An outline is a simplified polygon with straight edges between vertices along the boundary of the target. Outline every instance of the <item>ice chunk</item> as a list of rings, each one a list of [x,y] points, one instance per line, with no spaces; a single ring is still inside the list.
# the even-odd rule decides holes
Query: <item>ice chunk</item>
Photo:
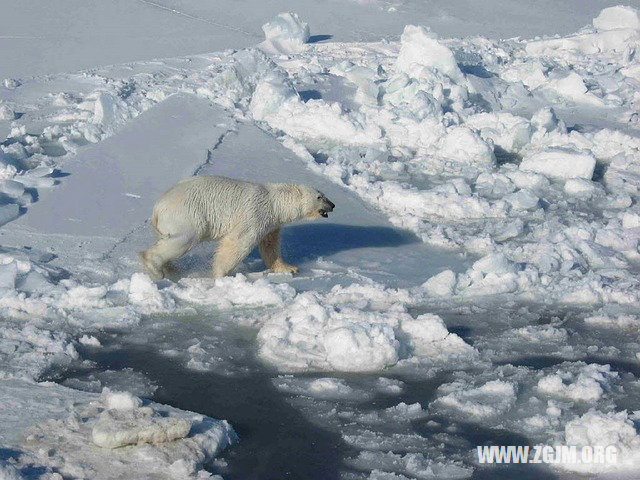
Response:
[[[379,392],[390,395],[397,395],[402,393],[405,384],[401,381],[389,378],[383,377],[379,377],[376,383],[376,390]]]
[[[453,409],[475,417],[482,418],[495,416],[503,413],[510,409],[515,403],[516,397],[515,387],[512,383],[499,380],[494,380],[488,382],[477,388],[470,388],[466,382],[455,382],[450,384],[446,384],[437,389],[442,393],[446,393],[434,401],[435,405]]]
[[[192,424],[189,420],[177,418],[167,418],[157,415],[150,407],[142,407],[142,400],[128,392],[113,392],[105,388],[102,395],[102,400],[107,410],[101,413],[92,431],[92,439],[95,444],[102,447],[113,448],[131,444],[150,443],[154,444],[166,442],[179,438],[183,438],[188,434]]]
[[[596,29],[601,30],[630,29],[640,29],[640,17],[637,9],[627,6],[618,5],[616,6],[603,9],[597,17],[593,19],[593,25]]]
[[[88,287],[84,285],[70,285],[68,289],[61,298],[58,303],[60,307],[68,309],[76,309],[81,310],[99,307],[106,307],[107,303],[104,297],[106,296],[107,292],[106,286]]]
[[[363,390],[349,386],[347,382],[343,379],[327,377],[319,378],[308,378],[290,375],[280,375],[271,382],[281,391],[312,398],[333,400],[342,399],[356,400],[360,401],[364,398],[371,398],[372,394]]]
[[[344,112],[339,103],[330,104],[322,100],[310,100],[303,103],[287,76],[281,72],[275,71],[266,75],[258,82],[252,97],[249,107],[254,119],[267,122],[271,127],[282,130],[292,137],[308,145],[325,144],[333,145],[337,143],[366,145],[378,143],[381,136],[381,129],[372,123],[365,123],[359,114]]]
[[[582,77],[577,73],[572,71],[567,74],[552,75],[548,81],[541,88],[552,92],[555,94],[577,103],[585,103],[600,106],[604,105],[603,100],[590,92]]]
[[[274,73],[266,76],[258,83],[253,94],[249,108],[253,116],[257,120],[265,120],[270,116],[277,114],[284,104],[289,101],[296,101],[300,99],[292,85],[287,79],[280,75]]]
[[[624,313],[610,313],[602,311],[595,315],[584,318],[584,322],[588,324],[600,327],[604,327],[626,329],[637,329],[640,324],[640,319],[638,316]]]
[[[436,296],[448,296],[452,295],[456,282],[456,274],[450,270],[446,270],[428,279],[422,286],[426,290],[429,295]]]
[[[429,455],[421,453],[394,453],[392,447],[386,448],[382,452],[378,445],[371,446],[371,451],[361,451],[356,458],[348,462],[361,470],[372,471],[367,478],[371,480],[404,480],[409,478],[414,479],[436,479],[458,480],[470,478],[473,473],[473,467],[465,467],[460,461],[445,461],[443,456],[436,461]],[[396,474],[390,472],[401,472]]]
[[[623,228],[627,229],[636,228],[640,227],[640,215],[636,213],[630,212],[624,212],[622,215],[622,224]]]
[[[27,431],[27,441],[22,444],[25,455],[19,459],[21,465],[33,466],[33,460],[37,458],[37,465],[49,471],[59,472],[61,478],[97,478],[110,479],[133,478],[210,478],[209,474],[202,470],[220,451],[236,441],[237,437],[228,423],[190,412],[152,403],[144,406],[125,410],[107,409],[106,401],[111,392],[106,392],[100,397],[51,384],[47,388],[53,392],[43,391],[42,384],[32,384],[26,398],[21,401],[36,418],[31,422],[36,424]],[[43,405],[49,410],[43,414],[35,409],[43,402],[36,402],[31,396],[49,398],[51,394],[55,395]],[[14,403],[14,408],[21,403]]]
[[[557,55],[558,52],[571,51],[589,55],[610,52],[624,52],[629,48],[629,44],[638,40],[640,30],[628,28],[620,28],[611,30],[600,30],[595,33],[583,33],[572,36],[534,41],[527,43],[526,48],[526,52],[531,55],[548,55],[552,56]]]
[[[439,149],[438,153],[445,158],[453,162],[478,166],[490,166],[496,163],[496,159],[492,147],[477,134],[469,128],[462,126],[456,126],[448,129],[445,135],[439,143]]]
[[[361,284],[355,283],[345,287],[338,285],[334,286],[329,293],[325,296],[325,300],[329,303],[336,306],[348,304],[351,306],[363,309],[373,309],[382,311],[387,310],[403,311],[401,305],[407,303],[411,303],[413,297],[407,290],[401,289],[389,289],[380,284],[374,283]]]
[[[279,284],[270,282],[264,278],[251,282],[243,274],[237,274],[233,277],[226,277],[217,279],[199,278],[182,278],[177,285],[173,285],[168,289],[172,295],[181,300],[203,305],[213,305],[219,308],[230,308],[240,306],[265,306],[274,305],[281,306],[295,296],[295,290],[286,283]]]
[[[18,181],[8,179],[0,181],[0,192],[7,194],[11,197],[16,198],[22,196],[25,190],[24,184]]]
[[[15,287],[16,280],[18,272],[18,268],[16,262],[15,261],[0,265],[0,288],[13,290]]]
[[[5,78],[3,81],[4,86],[8,89],[14,89],[21,85],[22,84],[20,80],[16,79],[9,78]]]
[[[9,463],[5,462],[5,460],[0,459],[0,480],[25,480],[23,476],[18,469]]]
[[[11,109],[8,105],[4,104],[0,104],[0,120],[13,120],[17,117],[13,109]]]
[[[526,60],[521,63],[515,63],[508,67],[501,76],[506,80],[510,82],[521,82],[530,89],[534,89],[542,85],[547,81],[543,65],[539,62],[534,61],[530,58],[526,58]]]
[[[116,105],[114,97],[110,94],[105,92],[99,92],[95,101],[93,122],[97,124],[107,124],[113,122],[116,114]]]
[[[395,337],[394,330],[388,322],[398,321],[393,314],[384,315],[376,312],[365,312],[349,308],[336,309],[319,301],[318,297],[311,293],[305,293],[298,296],[288,308],[270,317],[260,331],[258,337],[261,357],[284,371],[315,370],[360,371],[377,371],[398,361],[399,342]]]
[[[483,139],[492,141],[497,146],[508,152],[519,152],[531,139],[532,129],[529,121],[522,117],[517,116],[504,112],[498,113],[482,113],[470,116],[466,120],[465,125],[479,131],[480,135]]]
[[[175,304],[174,300],[158,290],[158,288],[148,275],[143,273],[134,273],[131,278],[129,289],[129,301],[141,309],[146,312],[161,311],[173,308]]]
[[[539,202],[539,198],[528,190],[526,189],[522,189],[515,192],[507,195],[503,198],[516,210],[528,210],[532,209],[537,208]]]
[[[420,403],[407,404],[402,402],[394,406],[385,409],[383,414],[393,417],[394,421],[408,421],[424,417],[428,415]]]
[[[473,357],[477,355],[477,351],[461,339],[458,335],[449,332],[443,321],[439,316],[432,314],[423,314],[414,319],[403,319],[401,322],[401,330],[407,336],[408,345],[415,354],[432,358],[445,358],[449,356],[467,355]]]
[[[280,53],[293,53],[300,52],[309,38],[310,32],[308,24],[300,19],[296,13],[279,13],[275,18],[262,26],[266,38],[265,45]]]
[[[458,66],[452,51],[437,40],[437,36],[426,28],[421,26],[407,25],[404,29],[401,39],[401,45],[399,54],[396,63],[396,69],[415,77],[419,77],[419,70],[423,67],[429,67],[438,70],[457,82],[464,82],[464,75]]]
[[[30,293],[44,293],[50,291],[52,287],[52,284],[44,274],[38,271],[33,270],[28,273],[16,283],[17,289],[23,292]]]
[[[0,180],[5,180],[14,178],[16,176],[17,170],[15,166],[6,163],[2,161],[2,149],[0,149]]]
[[[497,253],[493,253],[483,257],[475,262],[471,268],[475,271],[480,272],[485,274],[490,273],[510,273],[516,271],[513,263],[508,260],[504,254]]]
[[[128,392],[113,392],[108,389],[104,389],[102,397],[107,409],[124,410],[130,410],[138,408],[142,405],[142,401]]]
[[[83,335],[79,340],[80,343],[87,346],[97,347],[101,347],[101,343],[96,337],[89,335]]]
[[[339,327],[327,332],[324,336],[324,347],[327,353],[327,361],[334,368],[341,371],[368,371],[372,369],[377,370],[397,362],[397,341],[391,328],[385,325],[377,324],[361,325],[353,324]]]
[[[540,132],[547,133],[557,129],[563,132],[567,131],[563,121],[559,120],[553,108],[548,108],[542,108],[539,110],[532,116],[531,121],[532,125]]]
[[[596,159],[591,153],[570,148],[564,147],[553,147],[540,151],[535,151],[526,155],[520,164],[520,169],[524,171],[535,172],[543,174],[549,177],[558,179],[579,178],[590,180],[593,175],[596,163]]]
[[[616,460],[605,463],[569,463],[561,464],[563,468],[577,471],[610,473],[615,469],[616,471],[637,469],[640,464],[640,437],[626,411],[603,413],[595,409],[591,409],[583,415],[567,423],[565,427],[565,444],[580,447],[586,446],[615,447]]]
[[[192,422],[188,419],[171,417],[167,418],[155,415],[152,409],[143,407],[134,409],[118,410],[107,410],[102,412],[92,431],[92,439],[95,444],[104,448],[115,448],[127,445],[132,445],[145,443],[156,444],[163,443],[186,437],[192,426]]]
[[[594,402],[600,399],[604,393],[603,386],[609,389],[611,379],[619,375],[615,372],[611,372],[610,365],[589,364],[589,365],[579,362],[576,364],[565,364],[554,373],[543,377],[538,382],[537,387],[539,391],[548,395],[559,397],[574,401],[590,402]]]
[[[574,178],[566,180],[564,187],[564,191],[569,195],[576,196],[590,196],[598,190],[594,183],[594,182],[580,178]]]
[[[336,398],[347,397],[353,393],[353,389],[346,384],[344,380],[332,378],[320,378],[310,382],[308,387],[309,393],[319,398]]]
[[[19,206],[16,204],[8,204],[0,206],[0,226],[10,222],[15,219],[19,216]]]

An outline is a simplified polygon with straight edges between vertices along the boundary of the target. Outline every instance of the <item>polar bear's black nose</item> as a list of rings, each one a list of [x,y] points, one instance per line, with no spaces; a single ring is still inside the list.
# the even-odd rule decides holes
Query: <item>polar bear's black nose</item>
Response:
[[[330,201],[331,200],[325,199],[325,202],[328,208],[326,210],[330,212],[334,210],[335,204]]]

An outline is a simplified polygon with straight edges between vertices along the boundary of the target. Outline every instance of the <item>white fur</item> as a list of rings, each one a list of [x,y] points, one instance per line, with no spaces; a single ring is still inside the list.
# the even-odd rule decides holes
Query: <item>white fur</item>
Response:
[[[279,232],[282,225],[303,218],[320,217],[320,210],[326,207],[328,201],[323,194],[308,186],[289,184],[259,184],[221,177],[199,176],[182,180],[162,195],[155,205],[151,222],[158,238],[155,244],[140,255],[147,271],[156,279],[164,277],[164,267],[170,261],[183,255],[200,242],[217,239],[218,245],[213,262],[213,277],[227,276],[248,254],[258,243],[261,255],[267,267],[278,272],[297,272],[297,268],[287,264],[281,258],[279,244]]]

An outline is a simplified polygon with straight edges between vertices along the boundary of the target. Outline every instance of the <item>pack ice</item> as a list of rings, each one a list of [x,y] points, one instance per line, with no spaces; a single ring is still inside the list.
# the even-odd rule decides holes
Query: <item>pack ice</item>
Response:
[[[228,422],[154,403],[127,392],[103,391],[104,380],[93,380],[91,393],[44,381],[83,366],[86,348],[101,349],[110,335],[144,339],[189,369],[207,372],[222,368],[231,355],[214,341],[224,329],[249,329],[255,336],[252,353],[272,372],[277,392],[295,397],[292,406],[338,435],[352,450],[345,462],[354,478],[469,478],[481,467],[471,459],[476,440],[467,433],[478,426],[490,439],[504,431],[532,444],[615,445],[621,458],[617,465],[552,465],[543,473],[574,470],[589,474],[638,474],[640,458],[637,414],[629,410],[638,397],[639,320],[640,152],[638,104],[640,81],[640,20],[635,7],[607,7],[575,34],[531,39],[443,38],[425,26],[407,25],[399,37],[366,43],[309,43],[309,25],[295,13],[282,13],[263,25],[265,41],[253,48],[95,68],[84,72],[5,80],[0,88],[0,310],[2,314],[0,348],[0,443],[10,454],[0,456],[0,477],[17,478],[41,470],[43,477],[138,478],[149,471],[159,478],[207,478],[206,464],[237,439]],[[234,276],[214,280],[207,277],[203,250],[192,251],[178,266],[180,274],[156,283],[139,270],[136,253],[151,241],[146,219],[157,193],[183,175],[222,173],[254,179],[285,174],[329,190],[337,206],[335,223],[291,227],[289,255],[297,255],[303,273],[299,278],[262,273],[259,259],[250,256]],[[202,338],[186,338],[188,319],[207,314],[219,319]],[[419,402],[396,398],[428,391]],[[385,406],[358,404],[380,396]]]

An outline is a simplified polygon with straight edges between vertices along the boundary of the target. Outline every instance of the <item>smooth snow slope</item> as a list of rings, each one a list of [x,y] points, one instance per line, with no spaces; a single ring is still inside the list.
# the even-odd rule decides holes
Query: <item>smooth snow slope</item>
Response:
[[[11,227],[21,228],[38,235],[69,235],[83,237],[106,237],[112,239],[122,238],[136,225],[141,225],[147,220],[157,198],[174,183],[173,179],[191,176],[207,159],[207,150],[225,134],[234,122],[222,109],[205,100],[189,95],[177,95],[129,123],[126,130],[111,138],[82,150],[75,160],[65,165],[60,187],[44,191],[38,201],[29,207],[28,213],[16,221]],[[51,217],[51,211],[55,211],[57,216]]]

